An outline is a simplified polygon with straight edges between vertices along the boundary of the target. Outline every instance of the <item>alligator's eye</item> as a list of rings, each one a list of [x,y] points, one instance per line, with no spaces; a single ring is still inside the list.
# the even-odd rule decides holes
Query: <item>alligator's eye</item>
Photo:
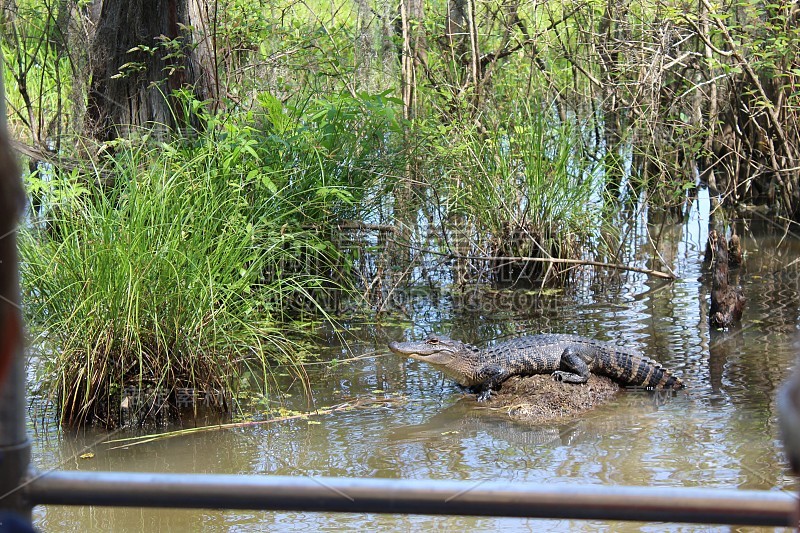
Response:
[[[436,337],[429,337],[426,341],[427,344],[432,345],[436,345],[439,343],[439,339]]]

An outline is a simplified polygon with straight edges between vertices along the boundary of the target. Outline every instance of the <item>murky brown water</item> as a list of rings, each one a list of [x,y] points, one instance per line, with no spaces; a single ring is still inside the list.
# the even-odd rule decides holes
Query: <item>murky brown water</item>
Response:
[[[622,276],[623,282],[602,287],[588,283],[570,292],[500,291],[435,298],[423,294],[408,300],[408,322],[387,327],[350,325],[349,350],[335,344],[329,351],[338,358],[375,354],[358,362],[308,369],[315,387],[314,402],[317,407],[333,406],[347,398],[393,397],[394,401],[385,406],[241,429],[208,432],[114,450],[98,442],[105,434],[59,435],[50,429],[35,437],[34,462],[41,468],[97,470],[344,476],[416,479],[504,480],[567,484],[682,486],[798,491],[798,483],[790,476],[778,442],[774,392],[794,364],[800,311],[800,239],[755,224],[743,232],[748,258],[740,278],[748,299],[743,328],[727,332],[709,331],[706,318],[708,292],[699,281],[707,224],[702,204],[685,222],[651,228],[668,263],[681,278],[670,284],[641,275]],[[636,346],[676,371],[689,387],[664,403],[648,394],[626,393],[609,405],[567,423],[539,427],[525,426],[487,413],[429,367],[389,355],[385,345],[389,340],[422,336],[431,331],[444,332],[471,342],[485,342],[520,333],[555,332],[576,333]],[[36,525],[44,531],[117,531],[404,530],[410,529],[556,531],[705,531],[737,528],[668,524],[613,523],[580,521],[233,511],[70,508],[56,506],[35,509]],[[285,401],[288,408],[305,409],[308,399],[297,385]],[[637,225],[634,252],[648,258],[648,238]],[[92,460],[77,458],[88,450],[96,454]]]

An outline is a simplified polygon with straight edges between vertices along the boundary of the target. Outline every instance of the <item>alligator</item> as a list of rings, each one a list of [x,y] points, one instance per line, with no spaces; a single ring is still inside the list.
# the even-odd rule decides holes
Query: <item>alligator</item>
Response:
[[[576,335],[556,334],[542,334],[520,337],[483,349],[445,337],[432,335],[423,341],[391,342],[388,347],[394,353],[431,364],[461,385],[477,395],[477,400],[481,402],[489,400],[493,391],[499,390],[502,382],[514,375],[524,376],[551,373],[555,380],[568,383],[586,383],[591,372],[606,376],[624,385],[652,389],[680,389],[684,386],[680,379],[664,368],[657,362],[632,349],[619,347],[610,343]]]

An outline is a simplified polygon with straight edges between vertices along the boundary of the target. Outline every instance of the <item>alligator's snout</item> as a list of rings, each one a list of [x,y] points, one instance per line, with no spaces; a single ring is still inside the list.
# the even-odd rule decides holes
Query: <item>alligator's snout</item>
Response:
[[[423,341],[417,341],[399,342],[395,341],[388,344],[389,349],[396,354],[414,358],[425,357],[440,351],[439,340],[437,337],[430,337]]]

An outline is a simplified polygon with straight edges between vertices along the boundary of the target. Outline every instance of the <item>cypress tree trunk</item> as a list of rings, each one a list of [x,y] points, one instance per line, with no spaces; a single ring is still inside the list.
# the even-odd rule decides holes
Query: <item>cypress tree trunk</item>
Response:
[[[208,42],[194,48],[191,28],[193,24],[203,26],[204,20],[192,20],[191,13],[199,13],[197,6],[190,10],[189,0],[104,0],[96,32],[91,47],[91,85],[89,90],[87,112],[87,133],[102,141],[130,135],[132,128],[143,126],[162,133],[177,127],[196,126],[194,117],[187,116],[172,94],[174,90],[188,88],[199,98],[204,98],[214,85],[208,75],[209,65],[201,66],[201,60],[208,64]],[[196,83],[198,79],[203,80],[198,88]]]

